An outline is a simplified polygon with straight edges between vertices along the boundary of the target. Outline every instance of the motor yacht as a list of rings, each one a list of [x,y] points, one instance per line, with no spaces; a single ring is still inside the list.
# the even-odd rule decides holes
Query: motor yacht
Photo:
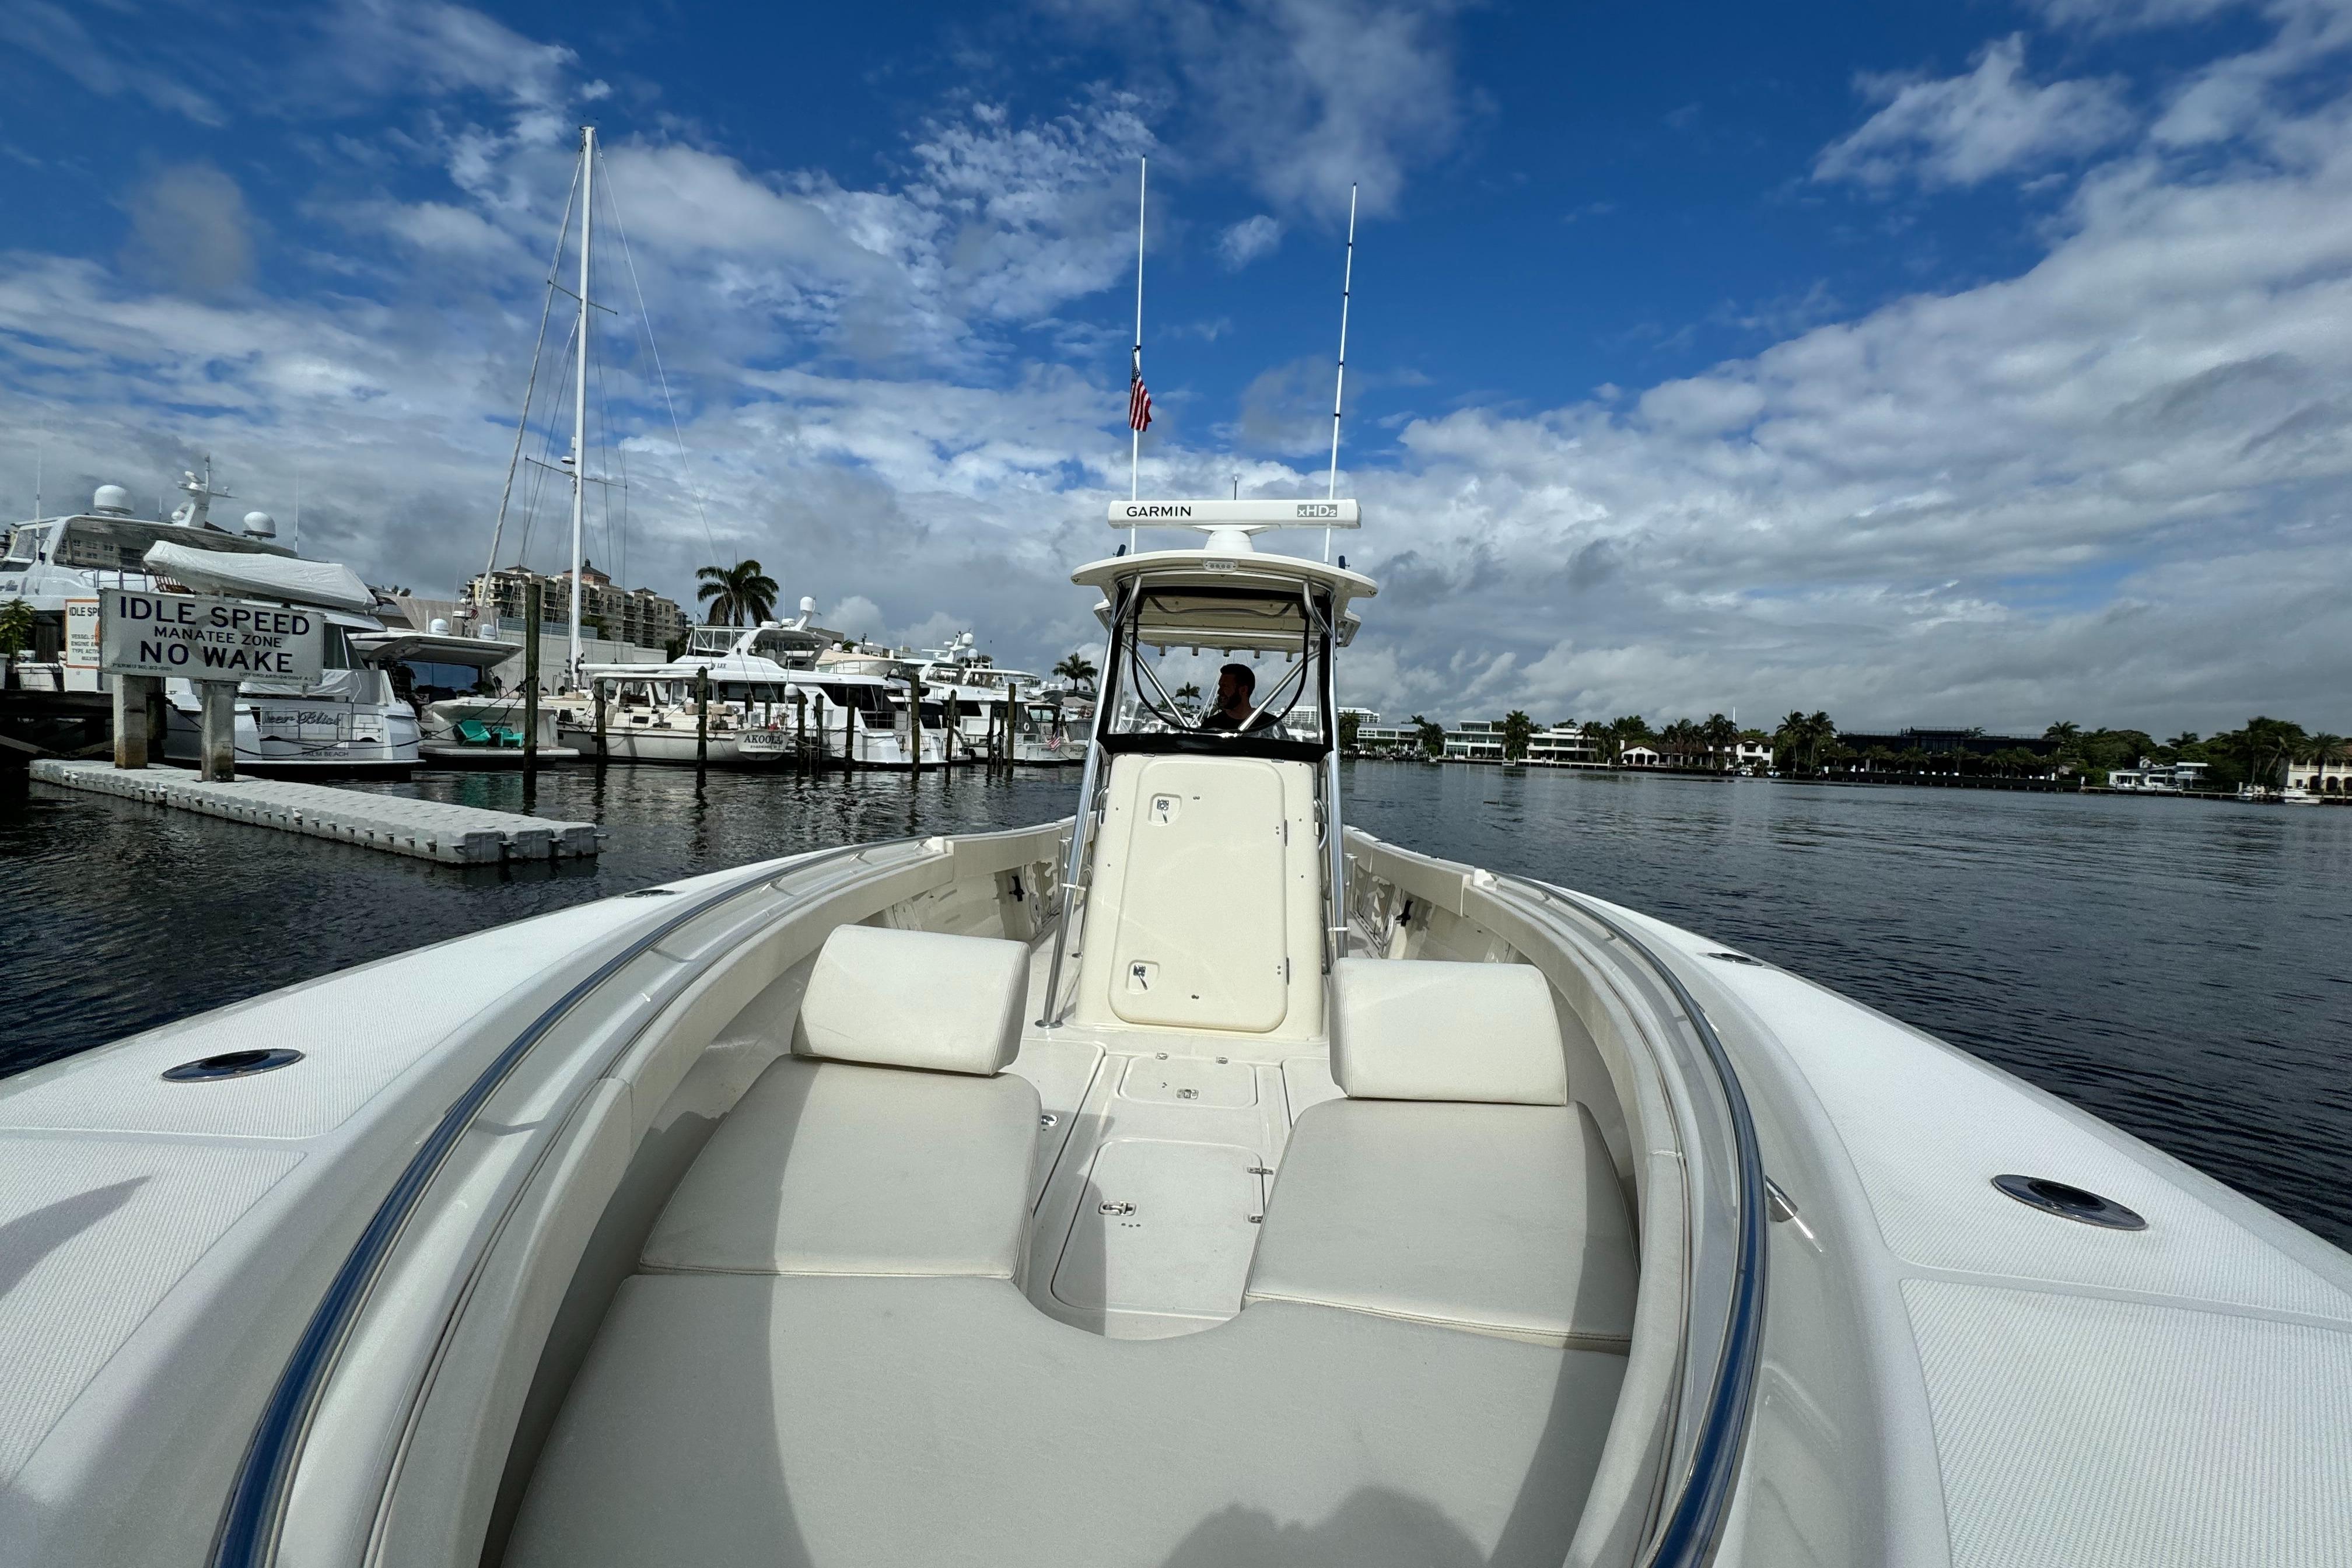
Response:
[[[50,1565],[1086,1564],[1992,1565],[2345,1563],[2352,1542],[2352,1258],[2230,1189],[2002,1071],[1748,952],[1583,892],[1444,860],[1345,826],[1334,670],[1377,586],[1364,573],[1254,547],[1276,525],[1352,526],[1354,503],[1168,502],[1210,528],[1198,545],[1122,552],[1076,571],[1107,624],[1101,688],[1072,816],[1011,831],[855,844],[712,873],[443,942],[147,1032],[0,1082],[0,1561]],[[1250,711],[1205,729],[1168,691],[1195,649],[1258,672]]]
[[[277,541],[275,521],[264,511],[247,512],[239,531],[232,531],[211,521],[211,502],[231,496],[216,485],[208,459],[202,473],[185,471],[178,486],[187,498],[165,519],[141,518],[125,486],[100,484],[87,510],[57,517],[38,518],[9,527],[0,555],[0,605],[23,599],[35,616],[33,645],[13,668],[17,683],[35,690],[98,692],[104,680],[93,663],[67,661],[68,614],[96,618],[100,592],[108,588],[152,591],[158,585],[143,557],[157,542],[231,555],[293,559],[297,552]]]
[[[92,657],[77,661],[66,622],[78,616],[95,623],[102,589],[191,592],[309,607],[325,623],[324,669],[316,682],[242,681],[236,704],[236,767],[260,776],[404,775],[419,760],[418,711],[398,693],[394,672],[411,658],[480,663],[487,659],[460,639],[392,637],[379,615],[383,601],[344,564],[303,559],[276,541],[275,521],[264,511],[248,511],[236,534],[211,522],[210,502],[227,497],[206,465],[203,473],[186,472],[180,486],[188,498],[163,522],[136,517],[122,486],[100,486],[87,512],[16,526],[0,565],[0,602],[22,596],[36,613],[36,648],[13,673],[27,688],[69,693],[111,689]],[[164,760],[194,765],[200,744],[201,698],[195,682],[173,678],[164,681]]]
[[[814,603],[805,599],[797,620],[741,628],[716,625],[693,627],[684,655],[665,664],[586,665],[585,680],[607,692],[603,754],[615,760],[694,764],[698,757],[718,766],[780,765],[802,754],[862,767],[905,768],[908,755],[906,720],[891,678],[865,668],[823,665],[822,658],[842,640],[838,634],[812,625]],[[562,743],[595,756],[598,742],[593,700],[582,698],[564,708],[560,731]],[[933,766],[944,760],[943,742],[934,730],[921,735],[920,761]]]
[[[959,760],[982,761],[1000,754],[1011,734],[1011,761],[1024,764],[1057,765],[1082,762],[1086,747],[1083,729],[1073,738],[1071,724],[1079,706],[1078,693],[1026,671],[1002,667],[976,650],[974,634],[966,629],[944,647],[929,651],[917,672],[929,703],[954,709],[955,720],[949,727],[951,746]]]

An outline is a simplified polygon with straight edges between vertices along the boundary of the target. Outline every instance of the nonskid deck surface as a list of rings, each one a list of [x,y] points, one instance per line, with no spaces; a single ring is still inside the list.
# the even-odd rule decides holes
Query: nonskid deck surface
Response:
[[[1245,1059],[1232,1037],[1037,1026],[1048,954],[1041,949],[1032,968],[1030,1020],[1012,1070],[1035,1086],[1043,1107],[1031,1252],[1023,1287],[1036,1308],[1060,1321],[1115,1338],[1157,1338],[1209,1329],[1238,1314],[1257,1231],[1291,1125],[1309,1105],[1339,1096],[1320,1044],[1268,1059]]]
[[[541,1458],[505,1561],[511,1564],[632,1563],[658,1558],[826,1564],[906,1563],[1149,1564],[1310,1560],[1367,1564],[1558,1563],[1576,1529],[1626,1367],[1624,1355],[1288,1300],[1242,1303],[1269,1194],[1300,1113],[1338,1095],[1321,1042],[1280,1046],[1176,1033],[1038,1026],[1046,953],[1037,952],[1022,1049],[1010,1072],[1035,1088],[1040,1110],[1025,1260],[1011,1279],[891,1272],[835,1275],[651,1269],[623,1285]]]

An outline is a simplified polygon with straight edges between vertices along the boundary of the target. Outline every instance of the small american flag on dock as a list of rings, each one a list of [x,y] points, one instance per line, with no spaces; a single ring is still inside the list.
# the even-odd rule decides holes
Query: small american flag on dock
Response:
[[[1140,372],[1139,349],[1131,373],[1129,419],[1131,430],[1139,434],[1149,427],[1152,417],[1150,396]]]

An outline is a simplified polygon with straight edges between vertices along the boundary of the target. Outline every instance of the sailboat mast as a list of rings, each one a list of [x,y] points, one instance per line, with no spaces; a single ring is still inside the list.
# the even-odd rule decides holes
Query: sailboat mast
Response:
[[[594,154],[594,131],[592,125],[582,131],[582,223],[579,266],[578,361],[575,378],[572,531],[568,679],[576,686],[582,668],[581,626],[583,523],[584,520],[586,384],[589,374],[591,255]]]

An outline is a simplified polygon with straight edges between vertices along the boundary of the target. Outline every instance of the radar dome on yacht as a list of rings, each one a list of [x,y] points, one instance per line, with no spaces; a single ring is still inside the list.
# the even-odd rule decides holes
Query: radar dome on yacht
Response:
[[[247,536],[260,539],[274,539],[276,532],[274,519],[267,511],[254,510],[245,514],[241,529]]]
[[[800,608],[803,615],[813,615],[816,609],[816,602],[813,597],[803,596],[800,601]]]
[[[437,637],[449,635],[450,624],[446,618],[436,617],[430,621],[429,630],[431,634]]]
[[[103,484],[97,488],[92,498],[91,510],[94,514],[125,516],[131,515],[130,495],[124,487],[112,484]]]

